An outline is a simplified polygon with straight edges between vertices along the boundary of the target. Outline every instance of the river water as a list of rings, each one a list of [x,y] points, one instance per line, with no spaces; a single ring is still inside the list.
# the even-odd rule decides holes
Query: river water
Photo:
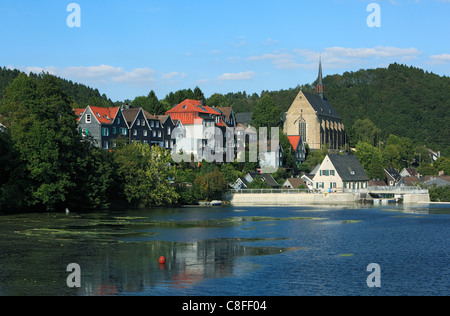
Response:
[[[94,213],[26,214],[0,217],[0,295],[262,295],[450,295],[450,204],[418,206],[372,206],[256,207],[173,208],[98,212]],[[80,287],[68,287],[68,281],[80,279]],[[70,263],[78,264],[80,271],[66,269]],[[380,269],[366,270],[370,263],[376,263]],[[369,287],[367,280],[378,281],[379,286]],[[166,258],[166,264],[159,264],[158,259],[161,255]]]

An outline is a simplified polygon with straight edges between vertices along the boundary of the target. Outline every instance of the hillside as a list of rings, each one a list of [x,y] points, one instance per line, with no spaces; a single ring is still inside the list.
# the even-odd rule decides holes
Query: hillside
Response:
[[[386,137],[391,134],[409,138],[418,143],[422,143],[435,150],[448,151],[450,146],[450,77],[441,77],[432,73],[425,72],[420,69],[392,63],[388,68],[382,68],[347,72],[342,75],[332,75],[324,78],[325,94],[342,118],[346,127],[350,128],[357,119],[368,118],[382,130],[382,136]]]
[[[73,102],[73,107],[85,107],[90,104],[94,104],[98,106],[113,106],[113,102],[104,94],[102,96],[98,90],[87,86],[82,84],[75,83],[69,80],[64,79],[56,76],[57,81],[59,85],[66,94],[69,95]],[[0,69],[0,102],[3,97],[4,91],[10,82],[11,82],[22,72],[14,68],[13,70],[4,67]],[[41,80],[44,74],[37,74],[31,73],[30,76],[36,80]]]
[[[400,65],[395,63],[386,68],[371,69],[354,72],[347,72],[341,75],[329,75],[323,79],[325,95],[342,118],[347,131],[351,136],[353,123],[358,119],[369,118],[382,132],[382,138],[385,139],[391,134],[403,137],[407,137],[418,143],[450,155],[450,78],[436,75],[417,68]],[[283,111],[287,111],[299,90],[315,93],[315,83],[287,90],[273,91],[262,91],[261,97],[267,94],[281,107]],[[251,111],[259,96],[248,96],[244,93],[231,93],[226,95],[230,104],[236,111],[241,112]]]
[[[323,80],[325,95],[342,118],[348,133],[352,136],[352,127],[356,120],[368,118],[382,131],[382,138],[386,139],[391,134],[409,138],[418,144],[422,144],[435,150],[439,150],[445,155],[450,155],[450,78],[426,72],[421,69],[395,63],[386,68],[369,69],[326,76]],[[283,111],[287,111],[295,97],[300,89],[314,93],[316,88],[314,83],[284,90],[274,91],[262,91],[260,95],[256,93],[248,94],[244,91],[223,95],[215,94],[206,99],[206,104],[212,106],[232,106],[235,112],[252,112],[255,105],[265,95],[269,95],[273,100]],[[64,92],[70,96],[74,103],[73,107],[83,107],[89,104],[94,104],[98,106],[112,106],[114,103],[96,89],[61,78],[57,78],[60,85]],[[159,100],[154,96],[152,102],[161,103],[163,108],[168,108],[181,101],[186,97],[194,98],[198,96],[204,98],[200,89],[196,87],[194,91],[187,89],[168,94],[165,99]],[[3,67],[0,71],[0,103],[5,88],[21,72],[17,70],[10,70]],[[40,80],[44,74],[31,74],[36,80]],[[142,103],[138,96],[135,103]]]

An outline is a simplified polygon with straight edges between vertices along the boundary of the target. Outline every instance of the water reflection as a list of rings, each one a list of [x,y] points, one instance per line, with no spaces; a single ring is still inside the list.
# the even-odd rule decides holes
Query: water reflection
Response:
[[[168,295],[173,290],[189,287],[206,279],[226,277],[238,274],[253,267],[246,266],[243,271],[241,266],[237,272],[235,263],[243,256],[257,256],[279,254],[287,251],[294,250],[294,248],[270,247],[247,245],[264,239],[257,238],[223,238],[192,242],[178,242],[156,241],[141,243],[129,243],[121,245],[108,254],[99,262],[84,267],[84,273],[89,273],[88,279],[78,293],[82,295],[110,295],[142,292]],[[166,264],[159,264],[158,259],[161,255],[166,257]]]
[[[207,209],[175,209],[127,211],[119,213],[61,214],[30,214],[0,217],[0,295],[191,295],[235,293],[242,295],[274,294],[279,295],[344,294],[374,294],[366,286],[366,265],[371,262],[380,263],[385,271],[381,295],[448,293],[449,263],[448,229],[450,209],[448,205],[429,206],[344,207],[259,207]],[[81,266],[81,288],[68,288],[66,281],[69,273],[65,269],[70,262]],[[161,266],[158,261],[159,256],[165,256],[167,262]],[[394,267],[403,267],[406,263],[409,269],[390,270]],[[292,247],[302,245],[310,248]]]

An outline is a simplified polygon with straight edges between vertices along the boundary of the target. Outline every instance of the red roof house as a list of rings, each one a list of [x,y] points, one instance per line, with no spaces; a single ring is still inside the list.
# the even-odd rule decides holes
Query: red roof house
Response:
[[[294,150],[295,154],[295,158],[297,163],[301,163],[305,161],[306,159],[306,154],[305,147],[301,138],[301,136],[287,136],[289,141],[291,144]]]

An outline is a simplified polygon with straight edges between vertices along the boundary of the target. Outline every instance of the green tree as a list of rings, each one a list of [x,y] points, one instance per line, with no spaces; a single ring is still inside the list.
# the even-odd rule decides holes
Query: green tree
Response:
[[[435,202],[450,202],[450,184],[445,186],[438,187],[434,186],[429,188],[430,200],[430,201]]]
[[[149,113],[159,115],[163,114],[166,110],[164,105],[159,101],[154,91],[152,89],[147,96],[139,96],[134,99],[131,104],[133,106],[137,107],[141,107]]]
[[[384,166],[382,151],[378,148],[373,146],[366,142],[358,142],[356,146],[356,150],[355,155],[358,159],[358,160],[365,170],[369,178],[374,179],[383,179],[385,175],[383,166]]]
[[[27,180],[27,186],[24,192],[25,196],[25,205],[36,209],[53,210],[62,209],[67,206],[71,206],[71,198],[76,192],[77,184],[74,180],[77,174],[77,150],[80,143],[75,116],[71,106],[71,101],[59,86],[56,77],[48,75],[37,81],[25,75],[20,75],[6,88],[2,106],[3,110],[7,109],[11,123],[11,136],[24,168],[23,178]]]
[[[424,176],[433,175],[438,175],[439,170],[431,165],[427,163],[422,163],[417,169],[420,175]]]
[[[203,93],[199,87],[197,85],[194,89],[193,93],[193,97],[195,100],[204,101],[205,101],[205,97]]]
[[[204,176],[198,175],[195,178],[193,185],[193,190],[194,196],[197,201],[204,200],[208,200],[209,184],[207,180]]]
[[[222,198],[222,194],[227,190],[228,186],[227,182],[224,177],[222,173],[218,170],[217,169],[205,175],[205,178],[208,184],[208,199],[212,200],[216,199],[217,200],[221,200]]]
[[[26,178],[24,178],[24,173],[23,166],[21,163],[19,153],[13,143],[8,131],[4,132],[0,132],[0,212],[9,212],[21,210],[24,206],[25,197],[24,194],[27,183]]]
[[[207,105],[211,107],[226,107],[231,106],[227,97],[223,95],[218,93],[214,93],[207,99],[206,104]]]
[[[450,159],[443,156],[442,156],[439,158],[434,162],[433,163],[433,167],[437,169],[439,171],[444,171],[444,174],[449,175],[450,175]]]
[[[373,146],[377,146],[381,136],[381,130],[369,119],[367,118],[363,120],[358,118],[352,126],[353,135],[350,139],[356,143],[361,141],[369,143]]]
[[[252,114],[252,120],[255,127],[276,127],[280,126],[283,112],[279,106],[277,106],[269,95],[264,95],[258,102]]]
[[[77,162],[77,167],[78,171],[75,180],[78,184],[78,193],[73,198],[78,205],[83,205],[87,208],[94,209],[108,208],[112,202],[117,200],[117,194],[121,186],[117,184],[121,182],[116,173],[117,167],[114,162],[113,154],[101,148],[93,146],[93,144],[85,141],[81,143],[78,151],[80,155]]]
[[[306,171],[310,172],[319,164],[321,164],[327,153],[327,150],[325,146],[322,149],[309,152],[306,158],[306,160],[301,166],[303,171]]]
[[[169,166],[170,154],[159,146],[149,146],[148,144],[132,143],[118,148],[114,153],[115,162],[118,167],[118,176],[123,182],[123,190],[124,196],[129,203],[138,207],[148,207],[175,204],[178,198],[175,187],[171,185],[169,179],[172,175]]]
[[[238,171],[234,166],[234,164],[230,163],[225,163],[220,167],[220,171],[223,175],[227,183],[234,183],[239,176],[241,176],[241,172]]]
[[[396,168],[401,169],[404,167],[408,167],[411,165],[415,155],[415,148],[410,138],[404,137],[399,137],[395,135],[391,134],[386,141],[386,146],[384,149],[384,153],[385,157],[390,164]]]

